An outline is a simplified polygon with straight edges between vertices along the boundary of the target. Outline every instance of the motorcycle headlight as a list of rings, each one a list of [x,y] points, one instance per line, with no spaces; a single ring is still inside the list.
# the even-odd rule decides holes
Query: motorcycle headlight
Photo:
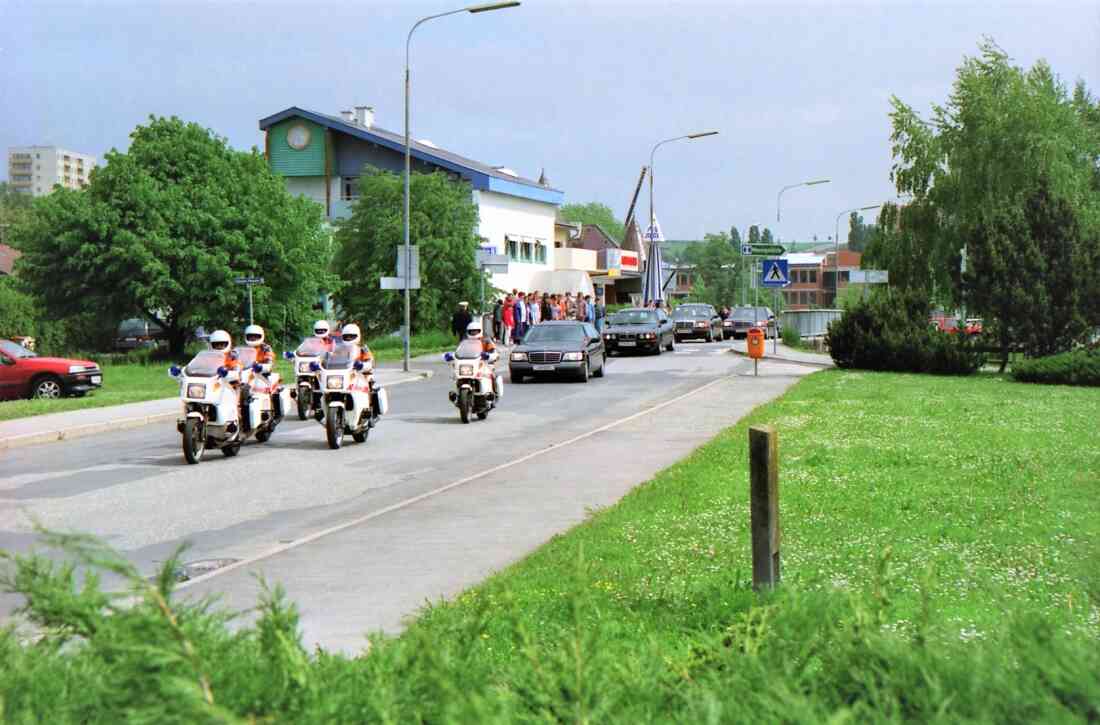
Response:
[[[583,353],[579,352],[565,352],[562,359],[565,361],[581,361],[583,358]]]
[[[342,389],[344,386],[344,376],[329,376],[326,380],[326,387],[329,389]]]
[[[459,365],[459,376],[474,376],[474,365]]]
[[[309,362],[298,362],[298,372],[302,374],[309,374],[311,371]]]
[[[186,393],[186,397],[191,398],[197,398],[201,399],[206,397],[206,384],[200,384],[192,383],[187,385]]]
[[[526,352],[512,352],[510,358],[513,361],[527,361],[528,357]]]

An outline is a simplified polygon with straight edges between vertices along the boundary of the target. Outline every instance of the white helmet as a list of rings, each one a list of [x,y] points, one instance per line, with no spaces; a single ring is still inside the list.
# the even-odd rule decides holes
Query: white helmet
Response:
[[[314,323],[313,330],[316,337],[323,338],[329,336],[330,332],[330,326],[328,320],[319,320]]]
[[[245,340],[247,345],[253,347],[258,347],[264,343],[265,334],[263,328],[258,325],[253,324],[246,327],[244,331]]]
[[[209,342],[211,349],[219,351],[228,351],[231,347],[231,338],[228,332],[224,330],[217,330],[209,335]]]
[[[472,321],[467,325],[466,332],[467,338],[472,339],[482,339],[482,326],[480,322],[476,321]]]
[[[344,326],[341,332],[341,337],[344,343],[349,344],[359,344],[361,336],[359,325],[351,323]]]

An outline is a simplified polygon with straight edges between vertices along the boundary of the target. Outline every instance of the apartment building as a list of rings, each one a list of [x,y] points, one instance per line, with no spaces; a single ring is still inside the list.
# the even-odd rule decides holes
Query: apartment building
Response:
[[[97,157],[52,146],[29,146],[27,147],[10,147],[8,151],[8,177],[10,186],[17,192],[38,196],[50,193],[56,185],[78,190],[87,184],[91,171],[97,165]]]

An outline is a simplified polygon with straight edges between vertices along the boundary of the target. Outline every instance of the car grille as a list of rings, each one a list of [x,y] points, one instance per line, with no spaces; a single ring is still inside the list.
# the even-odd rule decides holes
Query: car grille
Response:
[[[676,323],[676,328],[680,330],[690,330],[694,329],[694,323],[691,321],[680,321]]]
[[[617,333],[615,337],[618,340],[623,341],[623,340],[627,341],[636,340],[636,333]]]
[[[528,354],[528,360],[534,364],[552,364],[561,362],[562,356],[562,352],[532,352]]]

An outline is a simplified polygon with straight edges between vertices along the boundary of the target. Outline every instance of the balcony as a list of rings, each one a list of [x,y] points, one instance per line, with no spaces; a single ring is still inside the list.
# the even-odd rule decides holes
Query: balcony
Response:
[[[597,252],[592,250],[575,248],[556,248],[554,252],[554,269],[559,270],[569,269],[587,271],[595,271],[599,269],[597,262]]]

